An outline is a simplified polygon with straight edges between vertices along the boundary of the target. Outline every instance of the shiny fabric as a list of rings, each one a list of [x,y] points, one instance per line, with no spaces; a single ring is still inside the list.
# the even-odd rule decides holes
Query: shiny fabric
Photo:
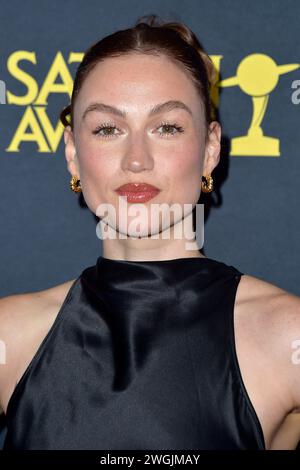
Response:
[[[11,396],[6,414],[8,430],[3,449],[53,449],[136,450],[261,449],[265,448],[263,432],[242,380],[235,349],[233,314],[236,292],[242,273],[232,266],[210,258],[183,258],[155,261],[135,261],[113,260],[100,256],[94,265],[85,269],[72,285],[53,324]]]

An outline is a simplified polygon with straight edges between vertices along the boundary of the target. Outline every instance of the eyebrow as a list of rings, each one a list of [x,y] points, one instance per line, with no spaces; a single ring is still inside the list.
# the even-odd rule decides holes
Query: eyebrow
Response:
[[[151,108],[148,114],[149,117],[153,116],[162,112],[170,111],[174,109],[182,109],[188,112],[192,117],[193,115],[191,109],[185,104],[181,101],[175,100],[170,100],[163,103],[158,104]],[[120,117],[125,118],[126,116],[126,112],[113,106],[106,104],[98,102],[94,102],[89,105],[85,110],[82,115],[82,120],[84,120],[87,114],[93,111],[110,113]]]

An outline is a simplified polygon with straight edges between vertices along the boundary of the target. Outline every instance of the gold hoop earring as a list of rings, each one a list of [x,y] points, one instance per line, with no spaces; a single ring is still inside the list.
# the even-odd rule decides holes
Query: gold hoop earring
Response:
[[[82,191],[82,189],[80,185],[79,187],[80,181],[76,175],[73,175],[70,181],[70,186],[71,190],[77,193]]]
[[[209,193],[213,191],[213,177],[212,179],[211,175],[205,176],[203,174],[203,176],[205,179],[205,181],[202,181],[201,185],[202,187],[202,191],[205,193]]]

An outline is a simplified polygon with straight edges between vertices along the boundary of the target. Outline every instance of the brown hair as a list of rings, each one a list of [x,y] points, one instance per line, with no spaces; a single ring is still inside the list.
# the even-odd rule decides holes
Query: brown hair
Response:
[[[74,126],[74,107],[76,98],[86,77],[93,68],[100,62],[110,57],[117,57],[128,53],[157,54],[164,54],[181,66],[188,72],[198,91],[204,105],[206,126],[212,121],[212,105],[210,97],[210,88],[215,77],[215,69],[210,58],[205,52],[195,34],[184,24],[176,22],[167,22],[159,19],[157,15],[145,15],[137,20],[134,27],[116,32],[91,45],[86,51],[82,61],[78,67],[75,77],[71,99],[71,103],[60,112],[60,120],[64,126],[70,125],[72,130]],[[70,119],[66,119],[69,114]]]

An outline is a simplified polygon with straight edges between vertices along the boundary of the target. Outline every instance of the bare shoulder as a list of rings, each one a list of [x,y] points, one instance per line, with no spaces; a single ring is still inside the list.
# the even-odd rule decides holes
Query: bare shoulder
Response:
[[[0,298],[0,349],[1,353],[0,358],[0,412],[5,410],[11,394],[13,390],[37,351],[42,341],[51,327],[67,294],[75,280],[75,279],[63,283],[44,290],[19,294],[15,294]]]
[[[53,308],[54,309],[62,303],[68,291],[76,279],[74,279],[47,289],[38,291],[19,294],[15,294],[0,298],[0,330],[1,334],[9,337],[13,332],[14,336],[18,331],[22,332],[22,338],[24,333],[23,328],[31,327],[34,320],[34,325],[38,325],[39,321],[43,322],[47,316],[54,313]]]
[[[277,333],[277,339],[290,339],[290,335],[297,333],[299,338],[300,333],[299,329],[300,325],[300,297],[283,289],[276,285],[268,282],[259,278],[248,275],[242,275],[237,292],[237,301],[240,314],[249,320],[253,320],[255,325],[260,326],[264,325],[268,329],[263,332]]]
[[[236,300],[235,328],[236,332],[236,344],[243,377],[264,430],[267,444],[270,448],[287,448],[282,446],[290,445],[293,449],[293,442],[299,442],[300,436],[300,297],[262,279],[248,275],[243,275],[238,286]]]
[[[274,362],[276,351],[282,359],[284,356],[290,363],[292,346],[293,341],[300,338],[300,297],[264,280],[248,275],[242,275],[237,291],[237,321],[241,324],[247,325],[247,331],[253,333],[251,338],[255,338],[256,345],[262,347],[266,346],[273,355]]]
[[[277,299],[284,295],[292,296],[297,299],[298,297],[292,294],[276,285],[266,281],[260,278],[256,277],[246,274],[244,274],[241,278],[239,285],[239,300],[246,303],[250,301],[252,302],[260,299],[265,301],[267,299],[271,300],[276,298]]]

